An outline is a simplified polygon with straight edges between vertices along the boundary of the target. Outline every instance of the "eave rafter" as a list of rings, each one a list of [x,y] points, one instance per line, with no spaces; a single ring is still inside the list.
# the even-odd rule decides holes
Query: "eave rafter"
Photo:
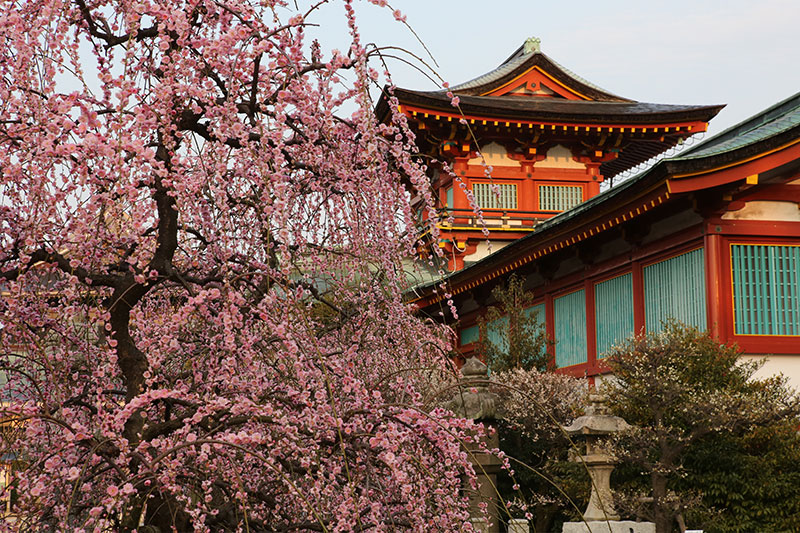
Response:
[[[417,143],[421,151],[435,157],[441,156],[440,149],[445,142],[465,153],[479,149],[477,145],[495,141],[502,143],[511,140],[523,150],[532,149],[544,154],[548,146],[560,144],[576,147],[582,152],[575,155],[602,159],[600,173],[606,178],[614,176],[661,153],[697,133],[706,131],[708,124],[701,120],[678,120],[646,123],[622,122],[595,123],[586,121],[570,122],[568,116],[560,121],[509,119],[477,115],[459,115],[456,110],[448,112],[401,104],[400,111],[406,115],[417,136]],[[451,151],[448,156],[458,155]]]
[[[653,134],[658,138],[667,134],[683,133],[690,135],[701,132],[706,131],[708,123],[704,121],[663,121],[644,124],[620,121],[601,123],[584,121],[578,122],[565,120],[555,121],[533,120],[507,120],[495,117],[475,115],[461,115],[456,111],[451,113],[400,104],[399,110],[415,123],[424,124],[423,129],[436,125],[443,127],[454,121],[457,125],[475,127],[501,127],[523,131],[535,129],[559,133],[571,134],[590,133],[604,133]]]

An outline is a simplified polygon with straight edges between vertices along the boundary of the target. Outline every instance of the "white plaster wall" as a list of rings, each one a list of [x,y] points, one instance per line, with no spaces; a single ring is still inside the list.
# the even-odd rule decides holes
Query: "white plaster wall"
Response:
[[[774,355],[770,356],[760,355],[743,355],[740,360],[760,360],[766,358],[765,364],[759,369],[755,375],[756,378],[763,378],[776,375],[781,373],[788,378],[788,382],[790,386],[800,391],[800,355]]]
[[[516,220],[512,219],[504,220],[501,218],[484,218],[484,223],[488,226],[499,226],[503,225],[514,226],[522,226],[522,220]]]
[[[595,380],[595,386],[598,391],[602,392],[603,386],[606,383],[615,381],[614,375],[610,373],[602,374],[594,376]]]
[[[567,148],[561,145],[557,145],[548,150],[546,159],[545,159],[534,164],[534,168],[552,168],[585,169],[587,165],[573,160],[573,153]]]
[[[499,250],[509,244],[512,241],[491,241],[491,252],[489,249],[489,245],[484,239],[478,243],[475,252],[464,257],[464,261],[477,261]]]
[[[795,202],[771,201],[751,201],[746,203],[744,208],[739,210],[725,213],[721,218],[732,220],[760,220],[783,221],[800,221],[800,209]]]
[[[493,142],[481,147],[481,153],[487,165],[496,166],[519,166],[518,162],[508,157],[506,149],[498,143]],[[468,164],[477,165],[481,165],[484,160],[479,157],[469,159]]]

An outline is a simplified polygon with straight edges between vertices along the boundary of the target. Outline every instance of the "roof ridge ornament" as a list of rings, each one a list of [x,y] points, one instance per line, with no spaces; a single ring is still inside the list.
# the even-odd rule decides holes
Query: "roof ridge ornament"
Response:
[[[531,36],[524,42],[523,49],[523,54],[537,53],[541,53],[541,38]]]

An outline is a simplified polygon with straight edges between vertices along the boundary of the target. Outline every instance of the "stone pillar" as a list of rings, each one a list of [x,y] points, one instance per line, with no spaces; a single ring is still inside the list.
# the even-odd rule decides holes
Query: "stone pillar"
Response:
[[[487,520],[484,518],[471,518],[470,521],[474,529],[475,533],[489,533],[489,528]]]
[[[492,454],[486,453],[475,447],[470,450],[472,463],[477,477],[478,490],[470,495],[471,516],[476,518],[481,517],[480,504],[486,503],[490,523],[483,522],[484,529],[480,531],[487,533],[500,533],[499,520],[497,487],[497,476],[500,470],[502,462],[499,458]],[[494,449],[499,447],[498,436],[496,431],[482,439],[487,449]]]
[[[471,446],[469,452],[477,478],[478,490],[470,493],[470,512],[475,530],[481,533],[499,533],[500,529],[496,485],[502,461],[495,455],[481,451],[479,446]],[[466,361],[461,370],[462,374],[457,391],[449,406],[456,415],[482,422],[489,428],[495,419],[497,396],[489,391],[488,368],[478,358],[472,357]],[[485,435],[482,441],[488,449],[498,448],[499,443],[496,431],[492,431],[490,435]],[[480,503],[487,503],[488,516],[484,517],[480,510]]]
[[[508,533],[530,533],[530,528],[528,519],[511,519],[509,522]]]
[[[616,512],[613,505],[613,498],[610,486],[610,477],[612,472],[615,467],[615,462],[609,460],[608,456],[604,455],[587,455],[582,457],[583,461],[587,465],[592,482],[592,488],[589,502],[583,516],[585,520],[619,520],[619,516]]]

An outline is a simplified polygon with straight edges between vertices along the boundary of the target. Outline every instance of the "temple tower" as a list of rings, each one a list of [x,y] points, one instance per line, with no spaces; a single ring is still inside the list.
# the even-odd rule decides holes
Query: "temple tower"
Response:
[[[577,76],[541,52],[539,39],[530,38],[494,70],[449,90],[425,92],[398,88],[394,91],[401,112],[407,116],[421,152],[438,162],[430,165],[431,186],[437,194],[440,235],[438,245],[445,251],[450,272],[485,257],[490,252],[483,230],[488,229],[493,251],[530,233],[537,224],[598,195],[601,183],[667,150],[690,136],[706,130],[708,122],[722,107],[642,103],[612,94]],[[385,93],[376,110],[380,119],[387,119],[389,99]],[[473,213],[475,205],[481,209],[483,221]],[[459,98],[458,106],[453,106],[449,92]]]

